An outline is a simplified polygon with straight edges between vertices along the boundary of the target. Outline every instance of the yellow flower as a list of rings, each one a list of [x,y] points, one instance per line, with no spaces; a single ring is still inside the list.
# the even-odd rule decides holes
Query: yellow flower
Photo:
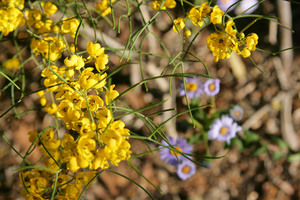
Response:
[[[44,84],[46,87],[50,87],[46,90],[52,92],[56,90],[59,87],[54,85],[56,85],[60,83],[62,81],[49,69],[51,68],[54,72],[58,73],[58,67],[53,65],[50,65],[48,69],[48,67],[43,70],[41,74],[42,77],[46,77],[45,81],[44,79]]]
[[[44,90],[42,90],[35,93],[40,97],[44,96],[45,94]]]
[[[72,155],[69,159],[69,162],[67,164],[67,169],[71,171],[71,172],[75,172],[79,170],[80,168],[79,164],[77,160],[77,157],[73,156]]]
[[[76,49],[75,45],[74,44],[70,44],[69,46],[69,50],[74,53],[75,53]]]
[[[82,108],[82,104],[84,100],[84,99],[81,95],[76,92],[74,92],[68,99],[76,106]]]
[[[72,136],[69,134],[64,134],[64,137],[61,143],[61,145],[64,149],[68,149],[68,148],[70,149],[74,147],[75,143],[73,136]]]
[[[222,18],[224,14],[224,11],[220,10],[222,9],[219,9],[218,5],[216,5],[213,7],[213,11],[212,11],[210,19],[213,24],[218,24],[222,22]]]
[[[122,121],[118,120],[119,121],[112,122],[109,126],[104,133],[102,133],[100,137],[102,141],[105,145],[104,149],[100,152],[96,152],[96,155],[101,156],[106,158],[101,160],[103,160],[104,164],[106,160],[109,160],[112,164],[117,166],[120,161],[124,160],[129,158],[131,154],[130,148],[130,144],[128,142],[126,137],[123,136],[129,135],[129,130],[125,128],[125,124]]]
[[[190,18],[192,22],[195,26],[200,27],[203,25],[203,21],[206,16],[211,12],[211,8],[207,5],[208,3],[207,1],[200,6],[200,8],[196,7],[193,7],[189,12],[188,14],[189,20]]]
[[[191,36],[191,32],[188,28],[184,33],[185,38],[186,37],[190,37]]]
[[[250,51],[254,51],[256,48],[256,46],[258,42],[258,38],[257,34],[253,33],[252,33],[246,37],[246,46]]]
[[[56,5],[49,1],[44,5],[44,2],[41,3],[43,4],[41,4],[47,14],[52,15],[56,13],[57,9],[58,9]]]
[[[79,188],[83,185],[84,186],[86,186],[96,174],[96,172],[94,171],[90,171],[88,172],[79,172],[76,176],[76,178],[75,183],[78,188]]]
[[[106,65],[108,62],[108,55],[104,53],[105,48],[101,48],[100,44],[96,43],[95,44],[90,41],[91,42],[88,42],[86,47],[88,52],[91,55],[86,59],[90,60],[91,59],[95,59],[95,66],[99,73],[100,72],[108,67]]]
[[[97,111],[100,108],[98,107],[102,107],[104,104],[103,100],[98,96],[96,95],[89,95],[87,99],[88,99],[89,107],[89,109],[93,112]],[[83,103],[81,105],[82,108],[87,108],[87,104],[86,101],[83,101]]]
[[[46,167],[57,171],[58,169],[59,171],[59,167],[55,161],[51,158],[45,158],[44,162],[43,162]],[[56,154],[58,154],[58,152],[51,152],[51,155]]]
[[[225,31],[226,33],[232,37],[236,37],[237,31],[237,30],[233,28],[234,24],[235,24],[232,18],[231,18],[226,22]]]
[[[67,112],[68,118],[70,121],[75,121],[79,120],[82,116],[83,114],[82,110],[75,106],[71,106],[73,107],[69,107]]]
[[[54,133],[52,129],[50,128],[46,130],[41,136],[41,139],[44,143],[48,143],[46,142],[50,141],[54,139]]]
[[[91,168],[91,169],[96,170],[99,168],[103,169],[107,169],[109,166],[106,156],[106,152],[102,149],[103,150],[97,149],[95,155],[95,157],[92,163]]]
[[[245,58],[249,57],[251,55],[251,51],[254,51],[256,48],[256,46],[258,42],[258,38],[257,34],[253,33],[249,34],[246,38],[242,38],[242,41],[240,43],[242,46],[245,42],[244,48],[240,52],[238,51],[237,53],[242,55]]]
[[[76,123],[81,124],[81,126],[79,132],[81,135],[82,136],[86,137],[87,138],[93,138],[95,136],[96,124],[89,119],[90,118],[84,117],[82,119],[76,122]]]
[[[57,100],[60,100],[66,98],[68,99],[72,97],[75,92],[69,85],[65,84],[61,85],[56,91],[57,92],[55,96],[56,101]]]
[[[80,137],[80,139],[78,141],[77,149],[78,153],[81,158],[86,160],[89,161],[93,160],[94,156],[95,155],[91,152],[94,151],[96,148],[96,143],[94,139],[84,137]]]
[[[30,178],[31,188],[30,186],[30,191],[33,193],[42,193],[46,190],[48,183],[47,179],[46,179],[42,177],[35,177],[31,179]]]
[[[246,58],[250,56],[251,54],[250,50],[246,48],[242,49],[243,50],[239,53],[243,56],[242,57]]]
[[[66,192],[65,196],[69,198],[70,199],[78,199],[79,196],[81,191],[80,188],[79,188],[72,184],[68,184],[66,188]]]
[[[50,54],[50,59],[51,61],[55,61],[60,58],[62,53],[66,47],[66,46],[62,39],[61,38],[51,37],[47,37],[42,40],[32,39],[31,42],[30,46],[31,50],[35,53],[39,53],[39,54],[47,59],[49,58],[49,52]],[[49,50],[49,42],[50,44],[50,53]]]
[[[106,104],[109,105],[111,101],[112,100],[119,96],[119,93],[115,90],[114,89],[115,85],[113,83],[113,86],[112,84],[108,90],[106,90],[105,99]]]
[[[27,17],[26,24],[34,28],[36,28],[35,25],[37,22],[42,20],[42,12],[38,10],[34,9],[32,10],[26,10],[25,13],[26,19]]]
[[[3,68],[6,69],[10,69],[8,70],[14,69],[18,69],[20,65],[19,59],[16,57],[13,58],[8,60],[4,63]]]
[[[58,117],[65,121],[69,121],[68,114],[68,109],[74,105],[68,100],[63,100],[63,102],[62,100],[58,106],[57,113],[57,115]]]
[[[70,177],[68,175],[64,174],[60,174],[58,177],[57,183],[59,184],[56,186],[62,189],[65,189],[67,185],[66,183],[70,180]]]
[[[226,58],[226,59],[230,58],[232,51],[238,51],[239,41],[236,35],[237,34],[237,30],[233,28],[234,23],[232,19],[230,19],[226,22],[225,31],[220,31],[209,35],[206,40],[208,48],[210,49],[215,57],[214,56],[214,60],[216,63],[219,59],[223,59]]]
[[[71,58],[65,58],[64,63],[68,68],[74,68],[75,70],[79,70],[83,67],[84,67],[85,64],[81,56],[76,55],[72,55]]]
[[[62,33],[67,34],[65,33],[69,33],[71,37],[75,38],[75,35],[77,30],[80,23],[76,18],[65,18],[64,20],[63,18],[63,23],[61,27],[61,29]]]
[[[65,74],[68,78],[72,78],[75,74],[75,69],[73,68],[66,68],[65,70]]]
[[[51,31],[55,33],[59,33],[60,31],[60,27],[56,25],[54,25],[53,27],[52,25]]]
[[[51,32],[53,24],[53,22],[52,20],[48,18],[48,14],[35,9],[31,10],[27,10],[25,13],[26,19],[27,17],[26,24],[30,26],[37,31],[38,34],[46,34],[46,35]]]
[[[38,137],[38,133],[35,131],[30,131],[29,133],[28,131],[29,137],[29,141],[32,143],[36,140],[35,144],[38,144],[39,140]]]
[[[104,48],[101,48],[101,45],[99,43],[95,43],[95,45],[93,42],[89,41],[86,46],[87,52],[89,53],[90,57],[95,58],[99,56],[104,53]]]
[[[102,54],[100,55],[96,58],[95,65],[96,68],[98,72],[102,72],[101,71],[106,69],[107,68],[106,64],[108,63],[108,55],[106,54]]]
[[[41,106],[45,106],[47,102],[46,97],[44,96],[40,98],[39,101],[41,105]]]
[[[2,32],[4,36],[6,36],[11,32],[15,30],[16,28],[25,24],[25,21],[23,17],[23,13],[18,9],[14,7],[10,7],[5,10],[0,9],[0,32]]]
[[[24,0],[2,0],[0,3],[0,7],[8,9],[7,8],[15,7],[19,9],[19,10],[23,10],[24,6]]]
[[[153,10],[158,10],[161,8],[161,10],[166,10],[166,8],[170,8],[171,9],[176,7],[176,1],[174,0],[165,0],[164,5],[161,7],[161,5],[163,2],[163,0],[158,0],[160,1],[153,1],[151,5]]]
[[[104,78],[108,75],[106,73],[99,75],[101,74],[95,74],[91,71],[93,71],[93,68],[89,67],[84,70],[83,70],[81,75],[79,75],[79,83],[81,88],[85,90],[96,89],[102,89],[105,84],[106,84],[106,79]]]
[[[50,48],[51,52],[57,53],[60,54],[63,52],[66,47],[66,45],[62,39],[61,38],[53,37],[49,37],[50,41],[54,42],[53,43]],[[47,40],[47,38],[44,39]]]
[[[108,124],[112,121],[112,114],[110,110],[105,107],[103,107],[102,110],[98,110],[96,113],[96,115],[98,119],[98,127],[102,129],[106,128]]]
[[[44,108],[47,113],[52,114],[56,113],[57,111],[57,105],[54,103],[50,104],[46,104],[45,108]]]
[[[155,10],[159,10],[160,7],[160,3],[157,1],[153,1],[151,5],[152,9]],[[166,6],[164,6],[160,9],[163,10],[167,9],[166,8]]]
[[[45,200],[42,196],[36,193],[29,193],[29,195],[26,191],[25,195],[22,196],[26,196],[26,200]]]
[[[175,26],[174,24],[173,27],[174,32],[177,32],[177,30],[178,29],[179,30],[182,30],[185,26],[185,22],[187,21],[183,18],[180,17],[174,20],[174,22]],[[177,29],[176,29],[176,26],[177,28]]]
[[[99,10],[99,12],[102,17],[106,16],[111,13],[111,9],[110,4],[114,2],[114,0],[112,2],[109,0],[101,0],[100,2],[96,3],[96,7],[95,8],[98,12]]]

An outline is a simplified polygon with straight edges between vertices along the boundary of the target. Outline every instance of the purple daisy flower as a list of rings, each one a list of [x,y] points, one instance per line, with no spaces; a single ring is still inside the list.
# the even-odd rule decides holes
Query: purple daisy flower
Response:
[[[177,174],[180,179],[185,180],[189,178],[195,174],[196,172],[196,165],[191,161],[187,159],[183,159],[182,162],[177,165]]]
[[[180,85],[179,88],[179,95],[181,96],[185,96],[185,89],[186,88],[187,95],[190,99],[197,98],[203,93],[202,84],[201,85],[200,80],[198,77],[195,77],[191,78],[185,78],[185,88],[184,87],[183,81]]]
[[[218,5],[220,9],[224,11],[224,12],[227,11],[228,8],[230,7],[228,11],[229,12],[233,10],[236,6],[236,4],[233,6],[231,8],[230,6],[233,4],[237,2],[237,0],[217,0],[216,5]]]
[[[231,109],[229,110],[230,116],[236,121],[238,121],[242,119],[243,117],[244,111],[240,106],[236,105]]]
[[[259,4],[257,4],[258,3],[258,0],[243,0],[243,1],[242,0],[238,7],[235,9],[235,12],[237,15],[243,12],[244,11],[247,10],[246,12],[244,12],[243,14],[250,14],[250,13],[253,13],[259,7]],[[252,7],[253,5],[255,5],[254,7]],[[248,8],[250,8],[249,11]],[[255,5],[256,3],[257,5]],[[250,8],[251,6],[252,8]]]
[[[220,90],[220,80],[218,79],[210,79],[205,82],[203,87],[204,93],[208,95],[209,96],[214,96],[218,94]]]
[[[242,129],[238,124],[233,121],[233,119],[226,115],[224,115],[219,119],[217,119],[211,124],[210,129],[208,132],[208,137],[210,140],[214,140],[215,139],[219,141],[230,143],[230,140],[236,136],[236,133]]]
[[[166,147],[170,145],[165,141],[163,140],[161,143],[162,143],[162,146],[160,146],[160,155],[161,159],[165,161],[165,162],[173,165],[177,165],[179,162],[179,160],[181,160],[186,157],[181,155],[181,154]],[[179,137],[177,139],[173,138],[168,138],[170,144],[176,149],[181,152],[189,154],[193,151],[193,146],[192,146],[188,144],[186,139]]]

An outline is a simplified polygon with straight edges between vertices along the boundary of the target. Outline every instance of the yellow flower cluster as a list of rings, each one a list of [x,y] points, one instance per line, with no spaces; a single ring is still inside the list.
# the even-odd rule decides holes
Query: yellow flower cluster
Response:
[[[238,34],[236,29],[233,28],[234,24],[233,20],[229,19],[226,23],[225,29],[226,30],[218,31],[209,35],[206,40],[208,48],[211,50],[214,56],[214,61],[218,61],[219,59],[230,58],[231,54],[233,51],[240,55],[241,55],[245,58],[250,56],[251,52],[249,51],[254,51],[258,42],[258,38],[257,34],[253,33],[249,34],[246,38],[243,33]]]
[[[43,34],[47,35],[48,34],[57,28],[49,17],[49,15],[51,15],[55,14],[57,10],[57,6],[51,2],[49,1],[44,5],[43,1],[41,5],[44,10],[44,12],[41,11],[36,9],[31,10],[27,10],[25,13],[26,18],[26,24],[31,27],[35,30],[37,34]]]
[[[25,13],[26,18],[26,24],[33,28],[36,32],[38,34],[42,34],[47,35],[52,32],[55,33],[59,32],[61,29],[61,33],[65,34],[69,33],[71,37],[75,38],[75,34],[79,25],[79,21],[75,18],[64,18],[61,27],[59,27],[48,17],[51,15],[55,14],[57,10],[57,6],[51,2],[49,1],[44,5],[43,1],[41,4],[42,8],[43,8],[43,12],[39,10],[35,9],[31,10],[27,10]]]
[[[190,10],[188,14],[187,14],[189,19],[193,24],[193,25],[197,27],[201,27],[203,24],[205,20],[205,18],[209,18],[211,23],[214,24],[218,24],[222,22],[222,18],[224,14],[225,13],[221,10],[219,8],[217,5],[212,8],[214,9],[211,9],[208,5],[207,6],[208,2],[204,2],[200,7],[194,7]],[[174,22],[173,30],[176,32],[177,32],[175,25],[177,26],[178,30],[184,29],[186,20],[183,18],[180,17],[174,20]],[[186,31],[184,33],[185,37],[189,37],[191,34],[190,30],[186,29]]]
[[[49,54],[50,55],[50,59],[51,61],[55,61],[61,57],[62,52],[66,49],[66,45],[62,39],[57,37],[45,37],[45,38],[41,40],[37,39],[32,39],[31,42],[30,47],[33,53],[34,52],[35,54],[39,54],[43,57],[47,59],[49,58]],[[49,51],[50,49],[50,53]]]
[[[115,0],[109,1],[111,0],[101,0],[101,1],[96,3],[96,5],[95,9],[99,12],[102,17],[106,16],[111,13],[111,9],[110,4],[115,2],[113,1]]]
[[[26,24],[31,27],[34,31],[34,33],[41,36],[37,39],[32,39],[30,47],[34,53],[39,54],[43,57],[52,61],[55,61],[60,58],[62,53],[67,47],[67,46],[62,38],[58,37],[59,33],[64,34],[68,34],[72,37],[75,38],[76,33],[80,23],[78,19],[69,17],[62,19],[62,23],[55,22],[51,19],[49,17],[57,12],[58,9],[57,6],[50,1],[45,4],[41,2],[42,11],[35,9],[28,10],[25,12],[26,20]],[[52,33],[54,36],[47,36]],[[61,26],[56,25],[61,24]]]
[[[189,18],[195,26],[200,27],[203,25],[203,20],[204,22],[205,16],[206,18],[211,11],[211,8],[207,5],[208,3],[209,2],[205,2],[199,7],[194,7],[189,11],[188,16]]]
[[[59,67],[51,65],[43,70],[41,76],[45,78],[44,83],[47,89],[36,94],[40,97],[40,102],[47,112],[64,122],[66,129],[71,130],[72,134],[65,133],[61,139],[53,129],[49,128],[43,132],[39,133],[33,131],[29,133],[30,137],[29,140],[39,146],[44,157],[44,164],[47,168],[57,171],[61,170],[58,179],[58,184],[55,199],[77,199],[79,196],[83,187],[88,184],[95,175],[95,170],[108,168],[110,163],[117,166],[120,161],[130,158],[131,152],[128,140],[129,130],[125,128],[125,124],[120,120],[114,121],[111,105],[120,94],[114,89],[115,85],[107,85],[105,69],[107,69],[108,57],[103,48],[98,43],[88,42],[87,47],[87,51],[89,55],[87,58],[74,54],[64,59],[64,66]],[[33,170],[20,173],[20,178],[22,179],[23,195],[28,199],[48,199],[49,189],[54,187],[55,174],[45,170]],[[85,67],[86,63],[94,62],[96,67]],[[46,97],[49,93],[53,98],[49,103]],[[80,172],[81,169],[87,169],[92,170],[89,172]],[[54,41],[52,45],[56,45]]]
[[[176,1],[174,0],[165,0],[164,4],[162,6],[163,0],[157,0],[159,1],[155,0],[157,1],[153,1],[151,5],[153,10],[157,10],[161,9],[162,10],[166,10],[166,8],[170,8],[171,9],[176,7]]]
[[[114,121],[109,105],[120,94],[114,88],[114,84],[106,88],[106,78],[107,74],[103,72],[107,68],[108,56],[104,52],[104,48],[101,48],[100,44],[89,42],[87,45],[87,51],[90,56],[86,59],[74,54],[69,58],[67,57],[64,61],[65,66],[59,67],[52,65],[42,71],[42,76],[45,77],[44,84],[48,89],[46,90],[55,94],[55,101],[48,103],[45,96],[42,92],[38,93],[41,103],[49,114],[54,114],[65,123],[67,129],[72,130],[78,133],[78,137],[74,140],[73,136],[66,134],[60,145],[62,150],[58,158],[62,158],[61,163],[66,163],[68,170],[75,172],[81,168],[87,168],[94,170],[100,168],[104,169],[108,167],[108,161],[116,165],[122,160],[129,158],[131,152],[130,145],[124,136],[129,135],[129,131],[122,121]],[[95,68],[89,67],[83,69],[85,65],[85,59],[88,62],[94,61],[98,73],[93,72]],[[58,167],[47,161],[46,166],[52,169]],[[57,146],[53,146],[56,153],[60,153]],[[103,95],[103,99],[99,96]]]
[[[227,20],[224,28],[222,24],[224,17],[224,12],[216,4],[212,9],[208,4],[208,2],[204,2],[200,7],[193,7],[187,15],[195,27],[202,27],[205,22],[207,25],[210,23],[216,26],[216,31],[208,36],[206,40],[208,48],[211,50],[214,56],[214,61],[218,61],[220,59],[230,58],[231,54],[233,51],[245,58],[250,56],[252,51],[254,51],[258,42],[258,37],[256,33],[252,33],[245,37],[244,33],[239,33],[234,27],[234,23],[231,18]],[[180,17],[174,20],[173,30],[176,32],[179,30],[184,29],[186,20]],[[189,37],[191,35],[191,31],[187,28],[184,32],[185,37]]]
[[[22,189],[21,194],[29,200],[46,200],[51,199],[51,193],[48,192],[54,190],[56,178],[56,174],[50,171],[41,169],[34,169],[30,171],[21,172],[19,175],[21,180],[23,180],[22,185],[21,183]],[[88,172],[80,172],[75,176],[68,175],[61,173],[57,178],[56,193],[55,200],[78,199],[83,188],[95,177],[96,173],[95,171],[90,171]]]
[[[11,32],[15,30],[16,28],[25,24],[25,21],[23,17],[23,13],[21,11],[24,7],[24,0],[2,0],[0,3],[0,32],[2,32],[4,36],[6,36]]]

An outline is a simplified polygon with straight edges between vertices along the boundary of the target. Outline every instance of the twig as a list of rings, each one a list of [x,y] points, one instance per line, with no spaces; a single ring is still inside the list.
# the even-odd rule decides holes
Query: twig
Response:
[[[281,123],[281,129],[283,138],[289,145],[291,149],[295,151],[299,150],[300,144],[299,146],[298,137],[294,129],[292,121],[292,106],[293,92],[291,92],[292,88],[294,84],[291,76],[293,68],[293,50],[284,51],[279,54],[281,58],[284,70],[278,72],[280,80],[281,87],[287,91],[282,99]],[[291,5],[290,2],[283,1],[281,0],[277,0],[279,16],[281,19],[280,21],[283,26],[291,28],[292,26]],[[292,32],[289,30],[282,27],[280,29],[281,36],[280,34],[280,50],[292,47]],[[278,69],[280,68],[275,68]]]

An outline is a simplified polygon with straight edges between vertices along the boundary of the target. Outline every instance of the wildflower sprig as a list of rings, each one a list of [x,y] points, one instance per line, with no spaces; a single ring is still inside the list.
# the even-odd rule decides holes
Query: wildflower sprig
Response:
[[[44,83],[47,88],[45,93],[43,90],[37,93],[40,98],[40,102],[47,112],[64,122],[66,129],[72,130],[78,134],[72,135],[65,133],[62,138],[58,138],[53,129],[48,129],[39,136],[37,132],[30,132],[31,143],[35,141],[41,150],[44,157],[44,164],[47,168],[55,170],[63,169],[76,174],[75,183],[68,178],[68,174],[60,174],[63,178],[60,182],[69,182],[66,187],[73,191],[72,194],[65,191],[64,187],[57,190],[56,195],[68,197],[70,195],[78,198],[82,189],[77,180],[80,177],[86,177],[82,184],[86,185],[96,173],[92,171],[99,169],[105,169],[109,167],[109,162],[116,165],[121,161],[129,158],[131,153],[130,149],[130,145],[124,136],[129,135],[129,130],[125,128],[125,124],[120,120],[115,121],[113,118],[112,110],[108,107],[113,99],[114,99],[120,94],[114,89],[114,85],[105,86],[107,74],[105,73],[108,55],[104,54],[104,49],[97,43],[88,42],[87,46],[88,58],[84,58],[74,54],[70,57],[66,57],[64,61],[65,66],[58,67],[54,65],[50,65],[44,69],[41,75],[45,78]],[[23,185],[29,194],[24,194],[24,196],[32,195],[45,197],[47,190],[28,190],[28,186],[25,182]],[[28,178],[31,182],[36,179],[43,180],[40,173],[35,176]],[[85,60],[88,62],[94,62],[95,68],[90,67],[85,68]],[[55,98],[48,102],[46,96],[48,92]],[[78,172],[85,168],[92,170],[89,172]],[[51,187],[46,181],[42,187]],[[93,72],[96,68],[98,72]]]
[[[215,28],[215,32],[209,35],[206,40],[207,46],[212,52],[214,56],[214,61],[216,62],[220,59],[226,59],[230,58],[232,52],[236,52],[238,55],[242,55],[245,59],[251,55],[251,51],[254,51],[258,42],[258,38],[257,34],[253,33],[246,36],[243,32],[238,33],[238,29],[235,29],[235,24],[232,18],[230,18],[227,13],[220,9],[218,5],[211,7],[208,2],[204,2],[199,6],[193,6],[187,14],[188,21],[189,19],[195,27],[201,27],[206,26],[211,23]],[[187,19],[180,17],[173,21],[174,24],[173,27],[174,32],[178,32],[180,30],[185,28],[185,24]],[[191,35],[191,31],[187,28],[184,33],[185,37],[189,37]],[[226,23],[223,21],[228,17],[229,17]],[[157,1],[155,1],[151,4],[157,4]],[[153,10],[158,8],[152,6]]]
[[[44,80],[45,91],[41,90],[37,93],[40,99],[40,103],[47,113],[58,119],[60,125],[64,125],[66,129],[72,131],[72,135],[68,133],[59,133],[57,129],[48,128],[39,133],[33,131],[29,132],[31,142],[41,150],[45,167],[36,168],[34,167],[30,170],[23,168],[20,174],[23,189],[22,194],[27,199],[51,199],[55,198],[60,199],[65,198],[76,199],[80,197],[83,190],[95,180],[96,172],[99,168],[103,170],[109,168],[109,163],[116,165],[121,161],[129,158],[131,154],[130,145],[127,140],[130,133],[121,120],[114,120],[112,107],[114,99],[119,96],[111,81],[107,81],[108,57],[99,43],[87,42],[86,51],[90,56],[85,57],[75,53],[76,46],[69,43],[67,39],[68,35],[76,41],[81,22],[75,17],[65,17],[60,21],[54,22],[50,17],[56,13],[58,9],[56,5],[51,2],[44,3],[40,2],[40,9],[28,9],[25,13],[26,24],[31,31],[27,31],[34,37],[29,41],[32,53],[42,56],[44,68],[41,74]],[[5,65],[9,68],[16,61],[12,60]],[[64,56],[64,65],[60,65],[58,60]],[[90,171],[81,171],[85,169]]]

